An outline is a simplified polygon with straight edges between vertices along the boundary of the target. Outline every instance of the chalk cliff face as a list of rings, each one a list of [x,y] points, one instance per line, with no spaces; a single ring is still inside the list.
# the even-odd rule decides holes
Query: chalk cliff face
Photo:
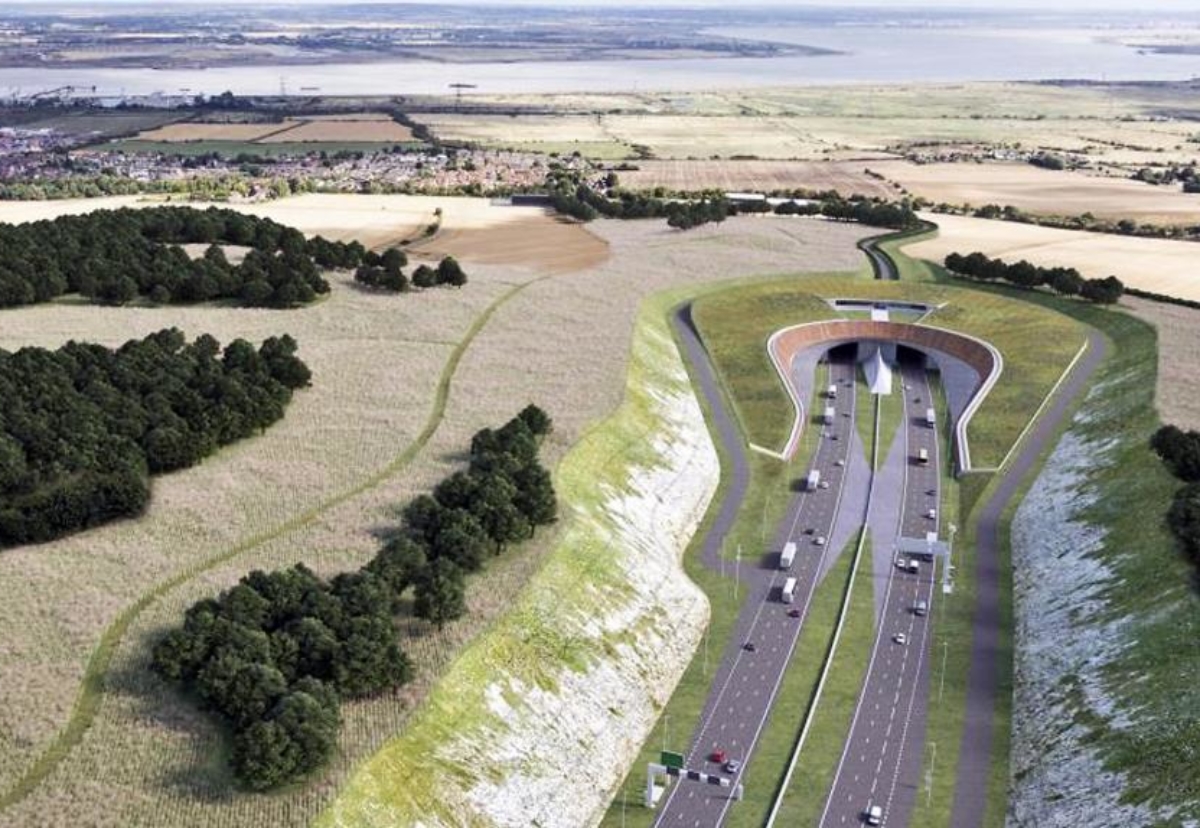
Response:
[[[657,399],[665,434],[650,444],[655,464],[632,468],[624,491],[611,491],[593,518],[611,534],[609,543],[621,566],[632,600],[606,615],[602,611],[574,632],[590,638],[622,638],[608,656],[582,671],[564,671],[554,689],[545,690],[502,678],[489,689],[490,711],[510,728],[484,754],[491,767],[507,769],[502,778],[479,781],[468,793],[475,810],[497,826],[582,826],[598,822],[696,648],[708,617],[707,599],[681,572],[680,559],[715,490],[720,468],[698,405],[689,391]]]
[[[1054,828],[1058,826],[1147,826],[1169,816],[1142,805],[1120,803],[1126,788],[1125,775],[1106,771],[1095,749],[1085,741],[1089,717],[1099,716],[1119,728],[1124,714],[1104,686],[1102,672],[1125,645],[1121,620],[1106,618],[1102,590],[1113,582],[1114,574],[1097,553],[1105,544],[1105,531],[1083,521],[1081,514],[1098,497],[1087,479],[1089,470],[1113,462],[1112,445],[1087,440],[1079,434],[1079,421],[1062,439],[1016,513],[1012,525],[1016,646],[1010,803],[1007,824],[1013,828]]]

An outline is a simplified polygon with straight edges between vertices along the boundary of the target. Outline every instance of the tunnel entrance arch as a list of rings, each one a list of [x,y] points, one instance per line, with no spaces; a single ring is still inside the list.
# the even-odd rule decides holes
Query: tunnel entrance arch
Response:
[[[780,329],[767,340],[768,353],[792,401],[795,414],[791,434],[780,456],[789,460],[797,448],[805,417],[805,393],[796,379],[792,367],[799,355],[817,350],[823,355],[834,348],[857,347],[861,359],[864,351],[871,356],[877,349],[888,348],[892,360],[921,358],[942,368],[946,366],[963,366],[974,378],[959,382],[959,406],[952,405],[953,423],[953,446],[956,468],[959,473],[973,470],[967,429],[972,418],[1003,372],[1003,359],[999,351],[988,342],[970,335],[922,324],[872,320],[842,319],[800,324]]]

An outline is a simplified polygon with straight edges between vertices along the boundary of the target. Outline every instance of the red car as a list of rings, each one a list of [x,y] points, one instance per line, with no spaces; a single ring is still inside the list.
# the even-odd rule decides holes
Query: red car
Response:
[[[726,752],[721,749],[716,749],[710,755],[710,761],[717,763],[724,763],[727,758]]]

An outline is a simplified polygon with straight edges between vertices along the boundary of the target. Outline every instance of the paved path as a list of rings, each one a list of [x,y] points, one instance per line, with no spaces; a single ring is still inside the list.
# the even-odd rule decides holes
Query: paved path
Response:
[[[1003,472],[998,486],[981,510],[976,537],[976,578],[977,592],[964,724],[950,828],[980,828],[984,821],[991,764],[995,706],[1001,663],[1000,641],[1003,628],[1000,601],[1000,532],[1003,514],[1016,494],[1023,479],[1035,466],[1080,394],[1085,391],[1108,351],[1108,342],[1102,334],[1094,331],[1089,335],[1089,349],[1059,390],[1054,400],[1027,436],[1014,460]]]
[[[836,404],[851,407],[851,417],[837,416],[832,424],[819,426],[820,439],[813,465],[828,487],[796,493],[773,544],[767,550],[746,549],[740,563],[721,561],[721,543],[731,527],[741,498],[723,503],[702,551],[705,565],[734,576],[745,597],[732,636],[717,667],[702,715],[685,752],[687,768],[726,775],[735,786],[753,766],[753,751],[764,728],[827,559],[837,552],[828,543],[840,505],[846,458],[856,437],[853,387],[855,368],[852,360],[830,363],[830,382],[843,389]],[[698,828],[720,825],[733,801],[731,789],[678,780],[660,805],[656,825]],[[729,454],[734,481],[745,460],[735,426],[719,390],[703,348],[685,310],[675,319],[686,353],[716,421],[724,447]],[[729,774],[708,759],[718,749],[743,762],[739,771]],[[780,570],[778,553],[788,540],[797,542],[798,550],[790,570]],[[784,583],[795,578],[793,601],[783,602]],[[744,647],[747,642],[754,642],[753,652]]]

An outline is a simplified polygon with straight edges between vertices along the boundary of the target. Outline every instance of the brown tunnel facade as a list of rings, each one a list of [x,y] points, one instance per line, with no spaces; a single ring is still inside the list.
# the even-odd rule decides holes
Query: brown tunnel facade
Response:
[[[817,346],[829,348],[855,341],[872,341],[891,342],[908,346],[927,353],[942,353],[958,359],[974,370],[980,378],[980,384],[973,392],[954,429],[956,458],[959,472],[970,471],[972,467],[966,429],[973,415],[998,379],[1003,367],[1002,356],[992,345],[971,336],[925,325],[868,320],[828,320],[785,328],[773,334],[768,343],[769,354],[787,387],[797,411],[796,422],[783,456],[790,457],[798,443],[803,420],[803,405],[791,376],[791,367],[797,354]]]

